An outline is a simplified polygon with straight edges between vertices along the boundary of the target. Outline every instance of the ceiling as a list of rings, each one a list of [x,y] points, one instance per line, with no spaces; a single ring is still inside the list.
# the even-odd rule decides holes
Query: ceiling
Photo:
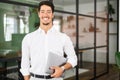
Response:
[[[76,1],[74,0],[53,0],[54,3],[60,5],[64,5],[62,4],[66,5],[70,5],[76,3]],[[95,0],[80,0],[79,3],[83,3],[81,4],[86,3],[93,2]],[[31,1],[36,2],[45,1],[43,0],[28,0],[26,1]]]
[[[53,0],[54,3],[59,5],[63,5],[64,4],[65,5],[69,5],[77,3],[76,2],[76,0]],[[94,2],[94,0],[79,0],[79,3],[82,4]],[[45,1],[43,0],[27,0],[25,1],[31,1],[36,2]],[[97,0],[100,1],[108,1],[106,0]]]
[[[56,5],[71,5],[76,3],[76,0],[53,0],[53,3]],[[46,1],[44,0],[11,0],[9,1],[14,1],[19,2],[33,4],[37,4],[41,1]],[[94,0],[79,0],[79,4],[82,4],[94,2]],[[100,1],[108,1],[106,0],[97,0]]]

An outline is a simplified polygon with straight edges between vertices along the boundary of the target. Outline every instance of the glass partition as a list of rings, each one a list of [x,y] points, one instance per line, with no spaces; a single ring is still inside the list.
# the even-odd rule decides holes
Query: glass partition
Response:
[[[106,45],[107,47],[107,27],[108,29],[106,19],[97,19],[96,24],[96,46],[101,46]]]
[[[96,16],[99,17],[103,18],[107,18],[107,11],[108,9],[107,4],[107,0],[98,0],[97,3],[96,9],[97,7],[96,11],[97,10]]]
[[[94,47],[94,29],[95,31],[94,24],[94,18],[82,16],[79,16],[79,48],[81,49],[85,48]]]
[[[79,14],[89,15],[93,15],[91,16],[95,15],[93,14],[94,12],[94,8],[95,4],[94,6],[94,0],[79,0]]]
[[[107,48],[105,47],[102,48],[97,48],[96,51],[96,63],[97,61],[96,67],[96,71],[97,73],[96,74],[97,76],[101,74],[106,72],[107,68],[107,65],[104,63],[108,61],[106,60],[107,54]]]
[[[76,0],[53,0],[53,2],[56,8],[56,10],[60,10],[70,12],[74,12],[75,14],[76,10],[76,6],[75,3],[76,5]]]
[[[59,31],[66,33],[71,39],[75,47],[76,41],[76,19],[75,15],[67,14],[57,13],[56,11],[54,21],[57,20],[59,20],[60,24],[59,27],[60,25]],[[53,23],[54,25],[54,22]],[[55,25],[55,27],[56,27],[56,26]]]
[[[15,5],[14,4],[0,3],[0,38],[1,36],[0,41],[0,54],[1,56],[6,55],[10,53],[13,53],[13,55],[20,51],[21,49],[21,42],[26,33],[27,33],[31,30],[28,29],[30,28],[29,25],[29,19],[30,15],[31,15],[29,11],[29,7],[25,6]],[[10,7],[5,7],[8,6]]]

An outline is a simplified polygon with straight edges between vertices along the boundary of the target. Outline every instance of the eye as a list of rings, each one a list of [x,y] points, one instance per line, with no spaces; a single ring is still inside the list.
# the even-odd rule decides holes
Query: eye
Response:
[[[45,13],[45,11],[41,10],[40,13]]]
[[[52,11],[50,10],[48,10],[47,13],[52,13]]]
[[[45,13],[43,11],[40,13]]]

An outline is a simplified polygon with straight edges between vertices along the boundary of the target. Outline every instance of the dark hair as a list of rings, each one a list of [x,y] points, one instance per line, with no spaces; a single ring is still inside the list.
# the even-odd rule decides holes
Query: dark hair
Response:
[[[38,10],[39,12],[40,10],[42,5],[46,5],[51,7],[53,13],[54,11],[54,6],[52,2],[50,1],[42,1],[39,3]]]

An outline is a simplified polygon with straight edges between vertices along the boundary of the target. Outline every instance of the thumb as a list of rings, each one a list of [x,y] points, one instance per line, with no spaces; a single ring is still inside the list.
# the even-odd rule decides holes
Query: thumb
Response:
[[[50,69],[54,70],[55,68],[55,66],[51,66]]]

